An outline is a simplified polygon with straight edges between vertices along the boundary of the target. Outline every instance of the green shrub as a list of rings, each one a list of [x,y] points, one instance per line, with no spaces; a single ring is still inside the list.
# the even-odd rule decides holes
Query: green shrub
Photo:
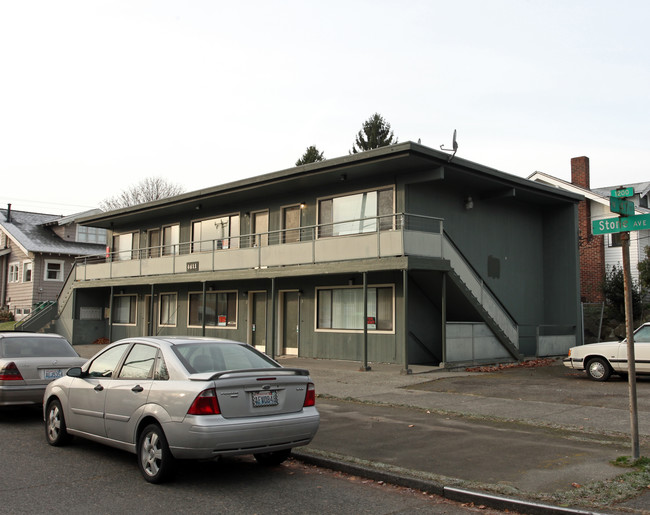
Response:
[[[14,316],[12,312],[8,310],[0,310],[0,322],[5,322],[14,321]]]

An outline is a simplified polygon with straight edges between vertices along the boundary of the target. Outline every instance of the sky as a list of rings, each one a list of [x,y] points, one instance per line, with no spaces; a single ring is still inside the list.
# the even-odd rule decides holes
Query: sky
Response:
[[[453,131],[457,130],[458,156],[523,178],[539,171],[570,181],[570,158],[584,155],[590,158],[591,188],[650,181],[650,3],[645,0],[430,0],[426,1],[342,0],[315,1],[125,0],[0,0],[0,207],[54,214],[70,214],[93,208],[146,178],[159,177],[192,191],[292,167],[310,145],[315,145],[328,159],[347,155],[364,121],[377,112],[390,124],[399,142],[412,141],[437,149],[451,147]]]

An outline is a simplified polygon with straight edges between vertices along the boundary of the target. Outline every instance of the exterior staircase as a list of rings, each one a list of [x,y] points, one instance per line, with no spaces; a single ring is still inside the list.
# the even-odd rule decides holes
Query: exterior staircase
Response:
[[[503,346],[513,358],[519,361],[523,360],[523,356],[519,350],[519,327],[507,310],[499,301],[465,258],[446,233],[443,233],[442,246],[442,257],[450,262],[451,269],[449,273],[450,278],[477,310],[485,322]]]

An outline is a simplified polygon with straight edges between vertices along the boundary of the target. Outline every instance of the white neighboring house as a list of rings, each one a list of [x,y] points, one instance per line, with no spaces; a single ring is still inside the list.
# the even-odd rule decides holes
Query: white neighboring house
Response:
[[[612,186],[588,189],[541,172],[536,172],[527,178],[533,181],[557,187],[564,190],[583,195],[589,204],[590,219],[587,221],[590,233],[593,221],[618,217],[619,215],[610,211],[610,191],[622,187],[634,187],[634,196],[630,198],[635,204],[635,215],[641,215],[650,214],[648,198],[650,191],[650,182],[626,184],[619,184]],[[633,281],[638,282],[639,275],[638,263],[646,258],[645,250],[650,244],[650,230],[630,231],[630,270]],[[622,267],[622,257],[620,233],[603,234],[604,256],[604,267],[603,274],[613,266]],[[585,265],[581,260],[581,268]]]

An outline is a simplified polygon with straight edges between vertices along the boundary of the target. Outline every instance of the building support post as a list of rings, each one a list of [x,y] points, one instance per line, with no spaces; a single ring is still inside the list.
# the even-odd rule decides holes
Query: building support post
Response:
[[[441,350],[441,365],[445,366],[447,359],[447,333],[446,329],[447,317],[447,272],[443,272],[442,277],[441,300],[441,337],[442,341]]]
[[[275,278],[271,278],[271,333],[270,338],[266,341],[270,342],[270,353],[268,348],[268,342],[267,344],[267,354],[273,359],[275,359],[276,343],[276,311],[277,313],[276,305]]]
[[[206,305],[207,301],[206,297],[207,297],[206,291],[207,285],[205,281],[203,281],[202,286],[202,336],[205,336],[206,332]]]
[[[408,313],[409,309],[408,296],[408,270],[404,268],[403,273],[402,284],[403,294],[403,317],[402,315],[404,331],[404,346],[403,350],[404,360],[404,368],[399,372],[403,375],[412,374],[412,370],[409,367],[408,355],[409,335]]]
[[[363,364],[359,371],[369,371],[372,369],[368,364],[368,313],[367,308],[368,296],[367,273],[365,270],[362,274],[363,282],[363,347]]]
[[[154,312],[155,314],[154,305],[155,300],[154,293],[154,286],[152,283],[151,288],[151,293],[150,291],[151,299],[149,309],[149,327],[147,332],[149,336],[154,336]]]
[[[626,325],[628,368],[628,383],[630,412],[631,434],[632,456],[633,460],[639,460],[640,454],[637,403],[636,376],[635,364],[634,331],[632,293],[629,246],[630,246],[630,233],[626,231],[621,233],[623,260]]]
[[[109,308],[108,333],[108,338],[110,344],[112,341],[112,322],[113,316],[114,294],[114,286],[110,286]]]

